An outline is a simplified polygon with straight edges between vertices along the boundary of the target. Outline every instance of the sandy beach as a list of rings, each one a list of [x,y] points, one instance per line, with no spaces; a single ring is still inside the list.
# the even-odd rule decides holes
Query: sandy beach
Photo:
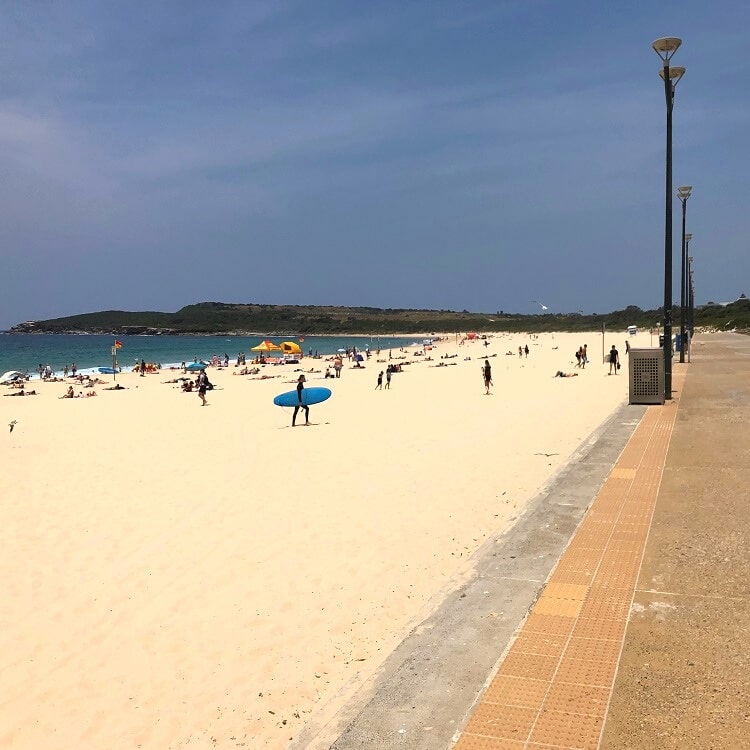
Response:
[[[304,359],[299,365],[265,366],[260,376],[238,376],[239,368],[209,369],[208,406],[166,381],[182,374],[168,369],[142,377],[130,372],[116,378],[127,390],[109,391],[97,385],[97,398],[59,399],[67,385],[32,380],[35,397],[1,397],[3,491],[0,566],[5,589],[0,610],[0,746],[21,750],[88,748],[283,748],[314,716],[333,714],[456,583],[470,573],[473,553],[489,538],[506,528],[588,437],[628,396],[626,345],[650,347],[650,334],[618,332],[578,334],[495,334],[487,340],[458,344],[452,335],[422,356],[393,349],[390,363],[403,365],[387,390],[375,390],[378,372],[389,364],[387,350],[355,369],[345,361],[341,379],[322,380],[327,361]],[[310,426],[291,427],[291,411],[273,406],[274,395],[292,389],[301,371],[309,386],[329,386],[334,396],[310,410]],[[623,363],[619,376],[611,376],[601,358],[615,343]],[[480,370],[488,356],[494,384],[487,397]],[[588,343],[589,365],[577,370],[573,352]],[[527,345],[531,353],[519,359],[517,347]],[[553,378],[558,369],[579,377]]]

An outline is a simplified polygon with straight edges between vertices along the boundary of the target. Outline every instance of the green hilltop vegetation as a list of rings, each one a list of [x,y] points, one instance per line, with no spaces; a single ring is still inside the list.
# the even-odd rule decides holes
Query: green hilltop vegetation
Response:
[[[256,333],[265,334],[406,334],[430,332],[506,331],[513,332],[580,331],[599,330],[604,324],[609,330],[625,329],[629,324],[648,329],[657,326],[661,320],[661,309],[645,311],[635,306],[605,314],[553,313],[526,315],[502,312],[488,313],[457,312],[446,310],[385,309],[367,307],[355,307],[237,304],[205,302],[187,306],[173,313],[158,312],[103,311],[47,320],[31,321],[13,326],[11,333],[89,333],[185,335],[219,334],[224,335]],[[750,301],[743,295],[736,301],[726,305],[710,303],[695,309],[695,328],[750,330]],[[679,329],[680,312],[677,306],[673,310],[673,328]]]

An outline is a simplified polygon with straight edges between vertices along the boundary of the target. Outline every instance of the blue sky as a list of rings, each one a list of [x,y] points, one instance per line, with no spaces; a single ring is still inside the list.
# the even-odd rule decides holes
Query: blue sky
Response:
[[[665,102],[653,40],[668,35],[684,39],[672,63],[688,69],[675,94],[673,185],[693,184],[688,216],[698,302],[727,301],[749,291],[747,137],[750,126],[750,56],[746,53],[750,6],[744,2],[602,2],[545,0],[393,2],[322,1],[69,3],[2,3],[0,9],[0,256],[3,262],[0,329],[17,322],[106,309],[170,311],[194,302],[218,301],[536,312],[535,298],[557,311],[605,312],[632,304],[654,309],[663,301]],[[681,207],[674,199],[674,301],[678,303]]]

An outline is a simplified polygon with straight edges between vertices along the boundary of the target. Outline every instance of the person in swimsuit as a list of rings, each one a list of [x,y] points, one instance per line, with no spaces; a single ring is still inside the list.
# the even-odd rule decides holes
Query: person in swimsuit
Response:
[[[198,379],[198,393],[199,397],[202,401],[202,406],[206,406],[206,393],[208,385],[208,379],[204,369],[202,369],[199,374]]]
[[[619,354],[615,346],[616,345],[612,345],[609,355],[609,375],[611,375],[614,368],[614,374],[618,375],[619,361]]]
[[[491,371],[491,367],[488,359],[485,359],[485,363],[482,369],[483,373],[484,382],[486,389],[486,395],[490,395],[490,387],[492,384]]]
[[[294,408],[292,422],[292,426],[295,426],[297,415],[300,409],[304,409],[305,413],[306,424],[309,424],[309,407],[303,403],[303,399],[302,395],[304,388],[305,377],[302,373],[298,379],[297,385],[296,387],[298,399],[298,403]]]

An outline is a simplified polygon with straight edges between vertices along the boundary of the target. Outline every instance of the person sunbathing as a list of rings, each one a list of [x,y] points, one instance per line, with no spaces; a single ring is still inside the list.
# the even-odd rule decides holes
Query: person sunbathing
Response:
[[[114,385],[104,388],[104,390],[109,390],[107,391],[116,390],[122,390],[126,389],[125,387],[118,383]]]
[[[65,394],[59,397],[60,399],[73,398],[75,397],[73,386],[69,386],[69,387]]]
[[[23,390],[18,391],[13,393],[2,394],[6,397],[15,397],[19,396],[21,397],[28,396],[37,395],[36,391],[34,390],[27,391]]]
[[[554,377],[559,377],[564,378],[575,377],[579,375],[579,373],[565,373],[562,371],[558,370],[555,375]]]

